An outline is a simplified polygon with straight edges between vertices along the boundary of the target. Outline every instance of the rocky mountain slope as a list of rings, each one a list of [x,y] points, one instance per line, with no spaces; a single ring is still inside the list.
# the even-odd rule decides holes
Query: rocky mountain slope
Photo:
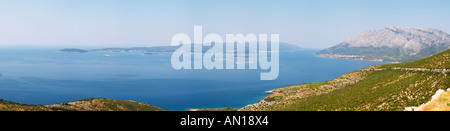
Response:
[[[433,96],[435,99],[433,99],[429,102],[425,104],[424,105],[420,111],[450,111],[450,89],[447,89],[447,91],[441,90],[439,91],[443,91],[439,94],[435,94],[437,95]]]
[[[164,111],[161,108],[147,104],[139,102],[127,100],[117,100],[101,98],[93,98],[91,99],[87,99],[76,101],[58,104],[48,105],[32,105],[22,104],[1,100],[0,101],[0,111]]]
[[[392,25],[380,30],[371,30],[361,33],[359,33],[351,38],[335,46],[323,50],[317,53],[319,55],[323,57],[338,58],[344,58],[359,59],[394,62],[405,62],[412,61],[427,57],[437,53],[441,52],[450,48],[450,35],[443,31],[437,29],[423,28],[402,28]]]
[[[433,95],[431,101],[428,102],[419,106],[420,107],[407,107],[406,106],[405,111],[450,111],[450,87],[447,91],[440,89]]]
[[[444,90],[450,88],[450,50],[436,54],[430,57],[412,62],[386,65],[379,65],[373,66],[346,74],[330,81],[322,82],[316,82],[305,84],[286,87],[267,91],[272,94],[258,103],[244,107],[240,111],[279,111],[277,110],[300,111],[304,110],[311,111],[317,111],[321,110],[338,111],[342,110],[346,111],[374,110],[405,110],[405,107],[417,107],[431,100],[432,96],[440,89]]]

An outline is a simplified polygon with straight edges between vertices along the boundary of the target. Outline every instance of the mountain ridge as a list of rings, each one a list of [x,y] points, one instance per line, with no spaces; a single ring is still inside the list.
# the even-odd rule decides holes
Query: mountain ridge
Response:
[[[394,62],[407,62],[417,60],[443,51],[450,48],[450,35],[443,31],[438,29],[426,28],[402,28],[392,25],[380,30],[369,30],[365,32],[359,33],[339,44],[316,53],[317,54],[323,57],[336,58],[341,58],[360,59],[381,61]]]

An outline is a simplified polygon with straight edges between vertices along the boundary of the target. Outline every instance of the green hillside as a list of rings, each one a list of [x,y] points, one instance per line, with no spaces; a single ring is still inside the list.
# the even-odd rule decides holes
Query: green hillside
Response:
[[[134,101],[126,100],[117,100],[102,98],[93,98],[91,99],[85,99],[77,101],[51,105],[32,105],[22,104],[1,100],[0,101],[0,111],[165,111],[158,107],[143,103]]]
[[[388,65],[384,66],[386,67],[393,67],[412,68],[418,68],[437,69],[450,69],[450,50],[446,50],[446,51],[436,54],[427,58],[426,58],[411,62]]]
[[[405,107],[413,106],[417,106],[431,100],[431,96],[439,89],[445,89],[450,88],[450,77],[448,77],[450,65],[450,50],[448,50],[424,59],[412,62],[397,64],[372,66],[365,69],[349,73],[331,81],[319,83],[311,83],[300,85],[296,85],[288,87],[272,90],[272,94],[259,103],[245,107],[239,110],[291,110],[295,111],[300,110],[358,110],[404,110]]]

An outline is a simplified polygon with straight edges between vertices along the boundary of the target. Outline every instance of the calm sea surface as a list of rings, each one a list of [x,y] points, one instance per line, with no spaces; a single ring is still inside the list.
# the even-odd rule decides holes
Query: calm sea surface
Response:
[[[263,81],[259,79],[261,70],[174,70],[170,64],[171,53],[161,53],[157,55],[140,55],[143,53],[107,53],[99,52],[77,53],[60,53],[53,49],[38,48],[34,49],[17,49],[0,49],[0,99],[27,104],[52,104],[88,98],[98,97],[116,99],[133,100],[150,104],[169,110],[184,110],[192,108],[208,108],[231,107],[240,108],[249,104],[255,103],[266,96],[264,91],[296,84],[318,81],[330,80],[347,73],[373,65],[387,63],[356,60],[322,58],[315,55],[313,50],[309,50],[280,53],[280,72],[277,80],[269,81]],[[113,56],[105,56],[106,53]]]

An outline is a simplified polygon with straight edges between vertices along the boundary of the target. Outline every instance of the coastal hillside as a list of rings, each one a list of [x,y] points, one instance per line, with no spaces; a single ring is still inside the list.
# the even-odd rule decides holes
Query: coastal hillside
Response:
[[[351,38],[335,46],[323,50],[317,53],[319,55],[323,57],[336,58],[362,59],[378,61],[397,62],[408,62],[418,60],[446,50],[450,48],[450,35],[443,31],[442,30],[426,28],[402,28],[392,25],[380,30],[371,30],[361,33],[359,33]]]
[[[266,92],[272,94],[262,100],[258,103],[244,107],[240,111],[276,111],[280,110],[299,111],[303,110],[312,111],[350,111],[373,110],[405,110],[405,107],[417,107],[424,103],[430,101],[435,92],[440,89],[444,90],[450,87],[450,49],[427,58],[412,62],[387,65],[379,65],[373,66],[346,74],[330,81],[322,82],[316,82],[305,84],[286,87],[273,90]]]
[[[58,104],[48,105],[34,105],[22,104],[1,100],[0,101],[0,111],[165,111],[158,107],[143,103],[134,101],[126,100],[117,100],[102,98],[93,98],[91,99],[86,99],[70,102]]]

